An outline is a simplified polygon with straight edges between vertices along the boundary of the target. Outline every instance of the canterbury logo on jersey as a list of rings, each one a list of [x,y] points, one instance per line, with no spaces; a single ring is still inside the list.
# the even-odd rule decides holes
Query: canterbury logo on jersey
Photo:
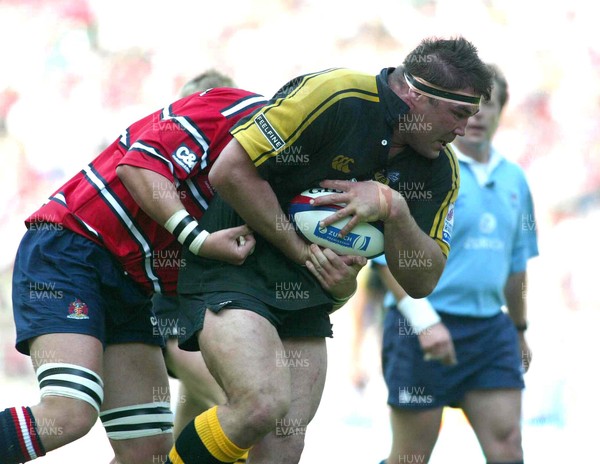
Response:
[[[270,145],[276,150],[278,150],[284,146],[285,142],[273,127],[268,120],[264,114],[259,114],[254,118],[256,125],[265,138],[269,141]]]
[[[175,162],[176,162],[189,174],[198,161],[197,155],[190,150],[184,143],[183,145],[179,146],[175,152],[172,156]]]
[[[340,171],[344,173],[349,173],[351,170],[350,165],[354,163],[354,159],[343,155],[337,155],[333,160],[331,165],[333,169]]]

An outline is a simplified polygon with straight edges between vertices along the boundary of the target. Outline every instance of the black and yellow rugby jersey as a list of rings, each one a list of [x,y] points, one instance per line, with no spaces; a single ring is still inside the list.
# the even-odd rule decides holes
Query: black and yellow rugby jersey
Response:
[[[435,159],[428,159],[408,149],[388,160],[393,131],[410,108],[387,86],[387,77],[391,69],[384,69],[378,77],[344,69],[334,69],[298,77],[287,84],[262,108],[238,123],[231,132],[246,150],[262,176],[269,181],[284,211],[293,196],[325,179],[360,180],[378,180],[401,192],[406,200],[412,215],[421,229],[436,240],[444,254],[448,254],[451,229],[452,206],[458,193],[459,173],[455,156],[448,147]],[[304,267],[294,264],[269,243],[258,236],[256,250],[241,267],[204,259],[186,253],[186,267],[180,271],[179,292],[194,293],[204,291],[236,291],[253,295],[270,305],[284,309],[298,309],[331,302],[328,295]],[[241,218],[217,196],[202,218],[201,226],[210,232],[242,224]]]
[[[394,128],[398,126],[399,116],[407,112],[410,108],[387,87],[387,75],[379,77],[344,69],[334,69],[295,78],[279,90],[262,111],[256,112],[240,121],[231,132],[247,152],[262,176],[269,181],[278,197],[284,203],[309,186],[315,186],[323,179],[363,180],[370,179],[375,172],[387,164],[388,154]]]

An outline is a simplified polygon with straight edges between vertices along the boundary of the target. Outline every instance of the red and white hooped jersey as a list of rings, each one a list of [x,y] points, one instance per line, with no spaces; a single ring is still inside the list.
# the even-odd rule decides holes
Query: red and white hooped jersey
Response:
[[[126,273],[151,292],[172,293],[176,291],[180,246],[173,235],[149,217],[134,200],[116,174],[117,165],[129,165],[151,170],[164,176],[177,186],[179,197],[187,210],[195,217],[201,217],[214,193],[208,182],[208,173],[218,155],[232,138],[228,130],[241,118],[248,115],[267,101],[263,96],[242,90],[230,88],[217,88],[183,98],[162,109],[147,116],[128,127],[119,138],[112,143],[81,171],[57,190],[42,207],[25,220],[26,225],[45,223],[61,224],[65,228],[85,236],[104,247],[119,261]],[[159,202],[160,192],[156,193]]]

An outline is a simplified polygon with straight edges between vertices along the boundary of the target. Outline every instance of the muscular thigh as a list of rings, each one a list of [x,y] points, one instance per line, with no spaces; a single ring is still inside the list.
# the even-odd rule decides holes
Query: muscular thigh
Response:
[[[203,327],[199,336],[199,343],[206,363],[214,377],[227,393],[229,402],[233,399],[243,401],[245,395],[260,391],[267,393],[273,388],[285,384],[289,385],[289,371],[274,369],[277,351],[283,351],[283,345],[275,328],[268,320],[255,312],[235,308],[222,310],[217,313],[206,311]]]

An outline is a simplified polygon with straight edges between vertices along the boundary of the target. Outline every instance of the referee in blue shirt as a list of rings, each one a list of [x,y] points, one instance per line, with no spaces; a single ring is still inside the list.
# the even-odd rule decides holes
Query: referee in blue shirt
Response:
[[[388,391],[393,439],[390,455],[382,464],[429,460],[439,433],[444,405],[462,408],[474,430],[488,463],[518,464],[524,462],[521,441],[521,391],[524,387],[523,372],[527,370],[531,355],[526,339],[526,267],[528,259],[538,255],[535,221],[531,195],[523,172],[520,167],[502,157],[490,144],[508,96],[506,80],[496,68],[492,98],[481,105],[480,112],[469,120],[465,135],[455,140],[454,146],[460,165],[461,187],[455,206],[452,251],[436,289],[425,299],[411,299],[391,276],[384,259],[375,260],[390,291],[386,304],[394,308],[385,315],[382,362]],[[418,265],[418,256],[399,256],[402,266]]]

